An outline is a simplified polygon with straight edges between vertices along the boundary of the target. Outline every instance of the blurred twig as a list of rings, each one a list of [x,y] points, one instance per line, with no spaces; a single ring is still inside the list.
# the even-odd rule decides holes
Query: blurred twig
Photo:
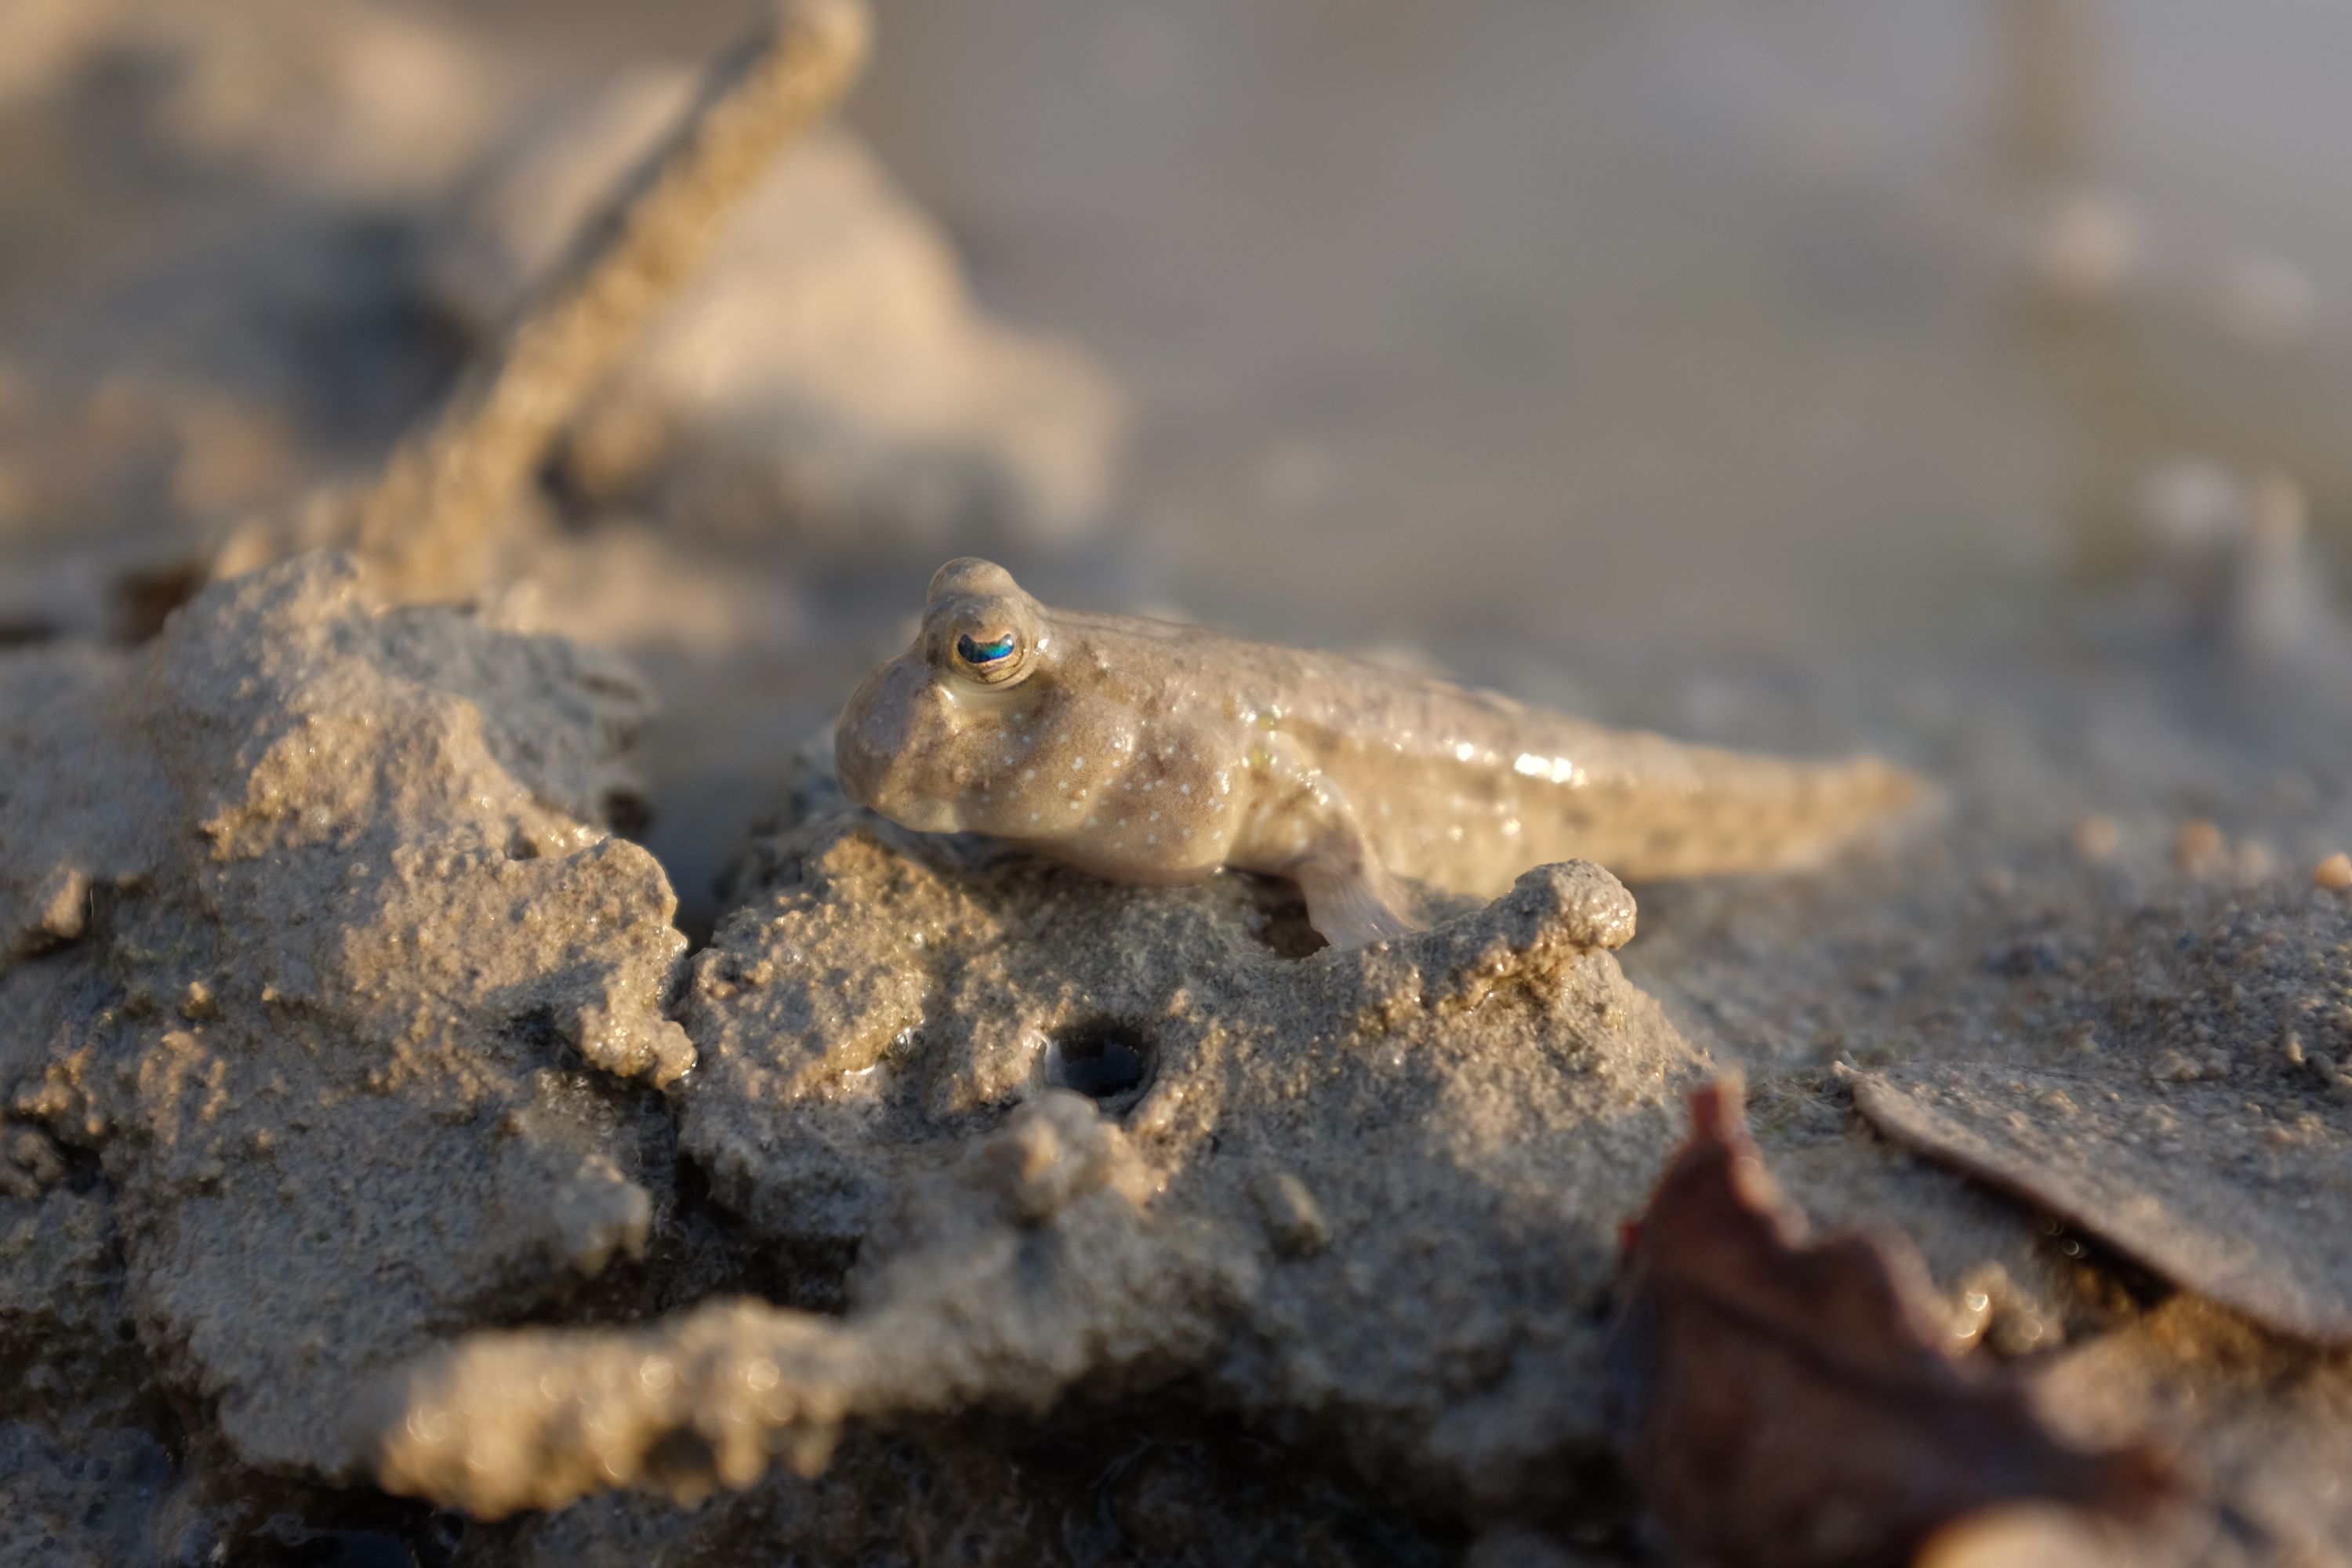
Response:
[[[714,66],[698,103],[680,126],[628,179],[439,405],[403,439],[373,481],[319,499],[298,528],[306,542],[355,544],[399,598],[458,596],[482,585],[501,519],[509,515],[561,433],[707,253],[725,214],[782,152],[841,99],[865,62],[871,22],[864,0],[778,0],[766,25]]]

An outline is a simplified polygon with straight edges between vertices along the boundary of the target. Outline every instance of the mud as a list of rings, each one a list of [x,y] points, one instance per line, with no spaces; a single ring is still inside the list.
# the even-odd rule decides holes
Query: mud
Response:
[[[2226,1506],[2171,1546],[2185,1561],[2220,1564],[2343,1561],[2347,1511],[2340,1485],[2331,1483],[2346,1461],[2347,1411],[2352,1411],[2352,1364],[2341,1352],[2320,1353],[2252,1328],[2241,1318],[2185,1295],[2165,1302],[2114,1332],[2065,1355],[2047,1371],[2045,1408],[2080,1434],[2100,1437],[2132,1429],[2171,1433],[2188,1468]]]
[[[983,26],[915,3],[895,9],[863,120],[782,161],[703,274],[495,521],[478,603],[404,606],[347,560],[301,552],[205,587],[218,542],[378,469],[684,90],[593,5],[564,21],[628,68],[591,72],[522,18],[523,47],[370,5],[31,3],[0,16],[0,196],[34,218],[0,238],[0,1558],[38,1563],[913,1561],[1569,1564],[1664,1561],[1650,1499],[1608,1445],[1601,1352],[1624,1293],[1619,1242],[1681,1137],[1686,1088],[1743,1068],[1759,1156],[1822,1230],[1899,1230],[1926,1263],[1912,1310],[1933,1352],[2028,1383],[2072,1442],[2168,1454],[2193,1503],[2144,1562],[2345,1563],[2347,1264],[2336,1233],[2351,1070],[2340,855],[2352,846],[2346,621],[2324,566],[2342,487],[2194,425],[2097,426],[2086,474],[2210,438],[2221,457],[2158,472],[2076,574],[2033,446],[2048,411],[1962,354],[2015,329],[1861,281],[2004,299],[1951,212],[1850,145],[1791,188],[1749,126],[1783,121],[1712,74],[1690,137],[1587,136],[1698,101],[1649,91],[1678,24],[1543,17],[1456,37],[1234,6],[1165,35],[1024,5]],[[1002,538],[1045,595],[1129,612],[1186,607],[1275,641],[1365,646],[1592,719],[1787,755],[1880,750],[1937,785],[1949,810],[1929,831],[1793,874],[1630,888],[1570,863],[1390,946],[1332,952],[1276,883],[1126,889],[852,813],[809,752],[938,560]],[[2069,1514],[1964,1519],[1924,1560],[2098,1562],[2102,1545]],[[1657,229],[1713,137],[1761,201]],[[965,143],[978,70],[1037,100],[1028,132]],[[1288,85],[1253,119],[1249,72],[1143,70],[1212,37]],[[993,305],[1091,329],[1126,392],[1051,331],[1003,326]],[[1540,141],[1657,153],[1615,184]],[[1059,78],[1124,84],[1079,135]],[[1798,342],[1825,343],[1832,385],[1791,386]],[[688,4],[659,16],[665,44],[725,27]],[[1128,401],[1142,414],[1128,488],[1112,485]],[[1370,112],[1412,81],[1432,123]],[[2063,352],[2122,354],[2110,318]],[[1332,221],[1301,244],[1299,192]]]
[[[160,1445],[134,1431],[114,1431],[81,1443],[62,1443],[37,1426],[11,1423],[0,1426],[0,1546],[14,1562],[56,1564],[60,1568],[101,1568],[138,1561],[148,1542],[145,1510],[139,1506],[168,1476],[171,1463]]]
[[[1135,1558],[1202,1567],[1238,1562],[1355,1568],[1434,1568],[1458,1552],[1461,1534],[1439,1522],[1400,1521],[1307,1457],[1222,1422],[1131,1423],[1079,1417],[1042,1424],[950,1422],[914,1436],[848,1436],[820,1476],[803,1479],[784,1471],[689,1511],[646,1494],[613,1494],[551,1515],[531,1515],[470,1533],[456,1561],[464,1568],[499,1564],[621,1568],[646,1562],[718,1565],[758,1558],[786,1541],[815,1561],[891,1559],[1069,1568]]]
[[[1671,1094],[1700,1064],[1605,954],[1631,932],[1631,900],[1594,868],[1533,872],[1509,898],[1385,953],[1286,958],[1268,945],[1266,894],[1236,879],[1171,897],[1016,865],[974,879],[836,813],[770,847],[772,892],[747,900],[700,958],[683,1014],[704,1065],[679,1090],[681,1143],[711,1175],[714,1197],[782,1246],[822,1255],[856,1250],[840,1321],[731,1304],[629,1338],[536,1334],[476,1342],[421,1373],[381,1428],[385,1483],[488,1512],[553,1503],[614,1473],[666,1482],[683,1493],[755,1476],[772,1451],[814,1464],[841,1421],[942,1414],[969,1405],[1042,1412],[1073,1395],[1108,1400],[1196,1373],[1218,1404],[1328,1431],[1367,1464],[1433,1492],[1504,1505],[1542,1488],[1545,1462],[1595,1441],[1594,1308],[1612,1272],[1612,1225],[1671,1140]],[[1384,1310],[1402,1300],[1442,1303],[1436,1313]]]
[[[2243,1088],[2170,1090],[2176,1066],[2158,1068],[2153,1086],[2116,1088],[2108,1078],[1976,1067],[1907,1071],[1865,1078],[1857,1085],[1856,1104],[1888,1136],[2006,1190],[2159,1273],[2299,1339],[2336,1346],[2352,1337],[2347,1258],[2324,1215],[2336,1212],[2347,1194],[2344,1133],[2326,1110],[2286,1108],[2248,1097]]]
[[[641,716],[642,692],[611,662],[565,645],[501,634],[458,612],[378,613],[349,563],[312,556],[207,592],[138,652],[24,657],[6,667],[4,729],[10,755],[47,764],[20,771],[0,810],[0,901],[15,954],[1,981],[8,1110],[97,1155],[123,1253],[127,1305],[163,1384],[206,1404],[247,1462],[347,1470],[338,1419],[352,1381],[452,1325],[525,1312],[644,1248],[653,1207],[639,1109],[609,1082],[676,1078],[694,1052],[661,1008],[684,955],[666,881],[651,858],[603,826],[632,796],[620,755]]]
[[[1064,540],[1097,523],[1106,505],[1123,413],[1115,386],[1075,348],[1001,328],[977,311],[944,238],[853,134],[833,129],[796,147],[746,195],[708,264],[666,309],[576,426],[560,458],[564,479],[593,504],[652,512],[685,532],[740,542],[767,534],[778,516],[790,517],[806,552],[872,558],[884,540],[903,542],[909,560],[934,555],[948,539]],[[631,168],[689,108],[695,82],[688,72],[642,72],[529,118],[476,177],[458,216],[425,255],[425,279],[441,308],[476,332],[499,326]]]

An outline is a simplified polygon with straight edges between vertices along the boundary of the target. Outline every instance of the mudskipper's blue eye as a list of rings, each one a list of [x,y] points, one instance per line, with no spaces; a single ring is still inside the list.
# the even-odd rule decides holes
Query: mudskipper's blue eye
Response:
[[[987,668],[1010,659],[1017,649],[1017,640],[1010,630],[982,634],[978,638],[971,634],[959,635],[956,646],[958,655],[962,660],[977,668]]]
[[[1019,626],[1003,623],[984,623],[957,634],[953,643],[953,672],[963,679],[991,687],[1006,687],[1025,679],[1034,665],[1032,642],[1025,639]]]

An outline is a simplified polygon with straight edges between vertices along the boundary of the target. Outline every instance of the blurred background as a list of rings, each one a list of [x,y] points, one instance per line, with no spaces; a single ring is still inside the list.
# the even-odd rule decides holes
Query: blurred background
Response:
[[[1316,637],[1652,627],[1763,644],[1909,634],[2060,566],[2111,564],[2128,542],[2104,535],[2161,464],[2283,468],[2308,490],[2322,528],[2341,512],[2352,352],[2338,280],[2352,274],[2352,210],[2330,199],[2351,111],[2335,77],[2352,47],[2352,12],[2312,0],[2259,0],[2223,11],[2181,0],[1789,0],[1789,4],[1226,0],[1177,6],[1058,0],[882,0],[878,61],[854,114],[893,172],[947,227],[990,307],[1076,338],[1102,356],[1137,401],[1137,437],[1118,510],[1160,592],[1257,623],[1309,618]],[[740,7],[704,2],[660,8],[528,5],[437,7],[519,47],[584,61],[701,52],[740,24]]]
[[[1272,637],[1384,651],[1591,711],[1742,739],[1742,682],[1832,693],[1800,707],[1804,743],[1884,741],[1832,694],[1880,668],[1948,667],[2053,637],[2134,584],[2243,550],[2283,563],[2277,605],[2319,587],[2352,511],[2352,207],[2337,201],[2352,10],[2315,0],[1459,0],[1446,6],[1385,0],[880,0],[877,56],[849,116],[862,148],[750,225],[698,328],[680,329],[551,469],[528,570],[551,626],[629,647],[663,689],[652,832],[692,910],[772,789],[776,757],[823,723],[861,667],[890,647],[940,558],[992,552],[1048,601],[1177,611]],[[578,161],[676,110],[678,76],[747,25],[742,4],[605,0],[0,0],[0,627],[17,639],[137,626],[136,598],[175,591],[154,526],[202,527],[372,459],[432,397],[601,185]],[[1715,670],[1717,685],[1663,700],[1641,670]]]

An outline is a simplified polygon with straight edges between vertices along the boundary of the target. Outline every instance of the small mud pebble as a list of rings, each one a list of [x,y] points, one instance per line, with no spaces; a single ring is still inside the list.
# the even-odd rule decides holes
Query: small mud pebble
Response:
[[[2332,891],[2342,891],[2352,888],[2352,855],[2339,851],[2320,861],[2313,872],[2313,882],[2316,887]]]
[[[2206,819],[2193,819],[2182,824],[2175,835],[2172,848],[2172,858],[2177,868],[2184,874],[2196,875],[2210,869],[2225,847],[2223,837],[2217,825]]]
[[[2086,863],[2104,862],[2114,856],[2120,845],[2121,832],[2114,819],[2104,815],[2094,814],[2084,816],[2074,826],[2071,836],[2073,848],[2078,858]]]

